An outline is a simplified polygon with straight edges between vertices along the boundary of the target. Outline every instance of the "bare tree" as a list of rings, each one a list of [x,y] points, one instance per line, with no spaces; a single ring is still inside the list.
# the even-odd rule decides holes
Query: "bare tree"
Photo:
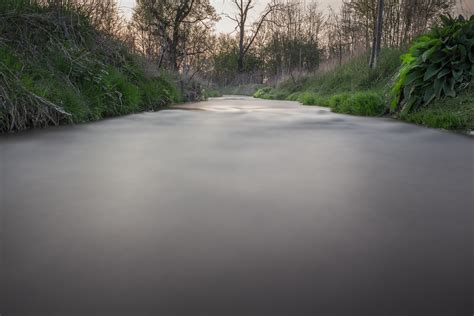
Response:
[[[213,24],[217,19],[214,8],[210,5],[209,0],[138,0],[134,16],[134,21],[140,32],[143,39],[153,41],[159,44],[159,52],[157,53],[156,45],[149,44],[141,45],[150,50],[154,57],[159,54],[158,63],[160,66],[164,63],[170,70],[177,71],[181,69],[182,63],[188,56],[197,54],[203,50],[193,50],[197,45],[188,45],[195,39],[195,35],[199,35],[199,38],[204,38],[195,29],[200,27],[201,33],[210,33]],[[192,51],[186,50],[191,47]]]
[[[238,60],[238,72],[240,73],[244,72],[244,65],[245,57],[258,35],[264,23],[268,21],[267,17],[278,8],[278,4],[268,4],[264,11],[261,14],[259,19],[253,25],[249,34],[246,34],[247,23],[249,19],[249,14],[255,6],[255,0],[232,0],[232,3],[237,7],[237,13],[234,17],[227,15],[227,17],[237,23],[236,30],[238,30],[239,43]]]

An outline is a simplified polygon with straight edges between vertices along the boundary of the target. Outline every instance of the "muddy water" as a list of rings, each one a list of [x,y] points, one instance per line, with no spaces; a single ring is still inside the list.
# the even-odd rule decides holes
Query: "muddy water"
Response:
[[[385,119],[362,118],[333,114],[322,108],[299,106],[295,103],[257,100],[239,97],[226,97],[177,109],[135,115],[89,124],[30,132],[0,138],[1,234],[1,297],[0,314],[9,316],[24,315],[207,315],[272,315],[451,316],[472,315],[473,281],[473,138],[409,125]]]

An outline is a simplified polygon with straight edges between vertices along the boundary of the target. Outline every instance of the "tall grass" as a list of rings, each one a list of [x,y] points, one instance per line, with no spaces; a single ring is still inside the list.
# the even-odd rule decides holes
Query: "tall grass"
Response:
[[[388,88],[401,63],[400,59],[401,51],[390,49],[385,49],[381,51],[380,61],[378,67],[374,70],[369,69],[368,64],[369,55],[365,54],[361,55],[329,72],[303,77],[296,80],[287,80],[277,85],[273,88],[260,91],[258,95],[259,97],[275,99],[286,99],[292,94],[297,92],[301,93],[305,92],[314,93],[324,96],[330,96],[338,93],[364,91],[370,90],[375,91],[382,91]]]
[[[149,75],[145,73],[146,62],[129,52],[121,43],[96,29],[91,25],[86,17],[77,12],[64,9],[54,11],[46,6],[30,5],[29,1],[16,1],[8,0],[0,5],[0,99],[0,131],[11,131],[34,127],[83,122],[147,110],[155,110],[165,105],[182,100],[182,95],[170,76],[163,74]]]
[[[387,107],[383,96],[388,89],[401,63],[400,58],[401,52],[397,50],[384,49],[381,54],[379,66],[374,70],[368,69],[368,54],[361,55],[333,70],[309,77],[304,77],[297,80],[287,80],[273,88],[267,87],[260,90],[253,96],[260,98],[298,101],[305,105],[316,105],[329,107],[336,112],[358,115],[375,116],[382,115]]]

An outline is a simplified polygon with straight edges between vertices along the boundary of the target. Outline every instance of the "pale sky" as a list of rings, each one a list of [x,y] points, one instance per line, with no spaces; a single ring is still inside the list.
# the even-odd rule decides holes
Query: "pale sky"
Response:
[[[217,13],[221,14],[225,13],[230,15],[234,12],[234,8],[230,1],[231,0],[210,0],[211,4],[215,7]],[[235,23],[222,15],[222,19],[216,24],[216,32],[229,33],[233,31],[235,26]],[[133,9],[135,5],[135,0],[117,0],[119,4],[120,9],[127,17],[131,16]],[[334,9],[338,9],[342,1],[343,0],[308,0],[308,2],[314,1],[318,2],[322,10],[327,8],[331,5]],[[268,1],[266,0],[256,0],[256,8],[254,9],[255,17],[257,17],[259,12],[263,10]]]

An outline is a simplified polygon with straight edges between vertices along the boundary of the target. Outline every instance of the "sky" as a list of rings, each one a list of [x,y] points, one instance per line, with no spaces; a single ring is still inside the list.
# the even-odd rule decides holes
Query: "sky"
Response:
[[[231,15],[234,11],[233,6],[229,0],[210,0],[211,4],[215,7],[217,14],[227,14]],[[222,19],[216,24],[216,32],[221,33],[229,33],[233,31],[235,27],[234,22],[227,18],[222,15]],[[124,15],[130,18],[132,13],[135,5],[135,0],[117,0],[120,8]],[[321,9],[325,9],[331,6],[336,9],[340,6],[342,0],[318,0]],[[254,11],[254,18],[258,17],[258,13],[262,11],[265,7],[268,1],[266,0],[256,0],[256,7]],[[308,0],[308,2],[313,1],[317,1],[315,0]]]

